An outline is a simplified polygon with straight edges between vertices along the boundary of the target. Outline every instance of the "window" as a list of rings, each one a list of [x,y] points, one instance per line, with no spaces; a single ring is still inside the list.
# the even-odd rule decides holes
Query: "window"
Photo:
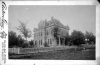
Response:
[[[41,44],[41,39],[40,41],[40,46]]]
[[[40,46],[41,44],[41,39],[40,41]]]
[[[39,41],[39,46],[40,44],[40,39]]]
[[[49,30],[49,34],[51,34],[51,30]]]
[[[38,33],[38,38],[39,36],[39,31]]]
[[[52,40],[50,38],[50,44],[52,44]]]
[[[48,40],[48,45],[49,43],[49,38]]]
[[[41,32],[41,37],[42,35],[42,30]]]
[[[39,46],[40,44],[40,39],[39,41]]]
[[[62,34],[63,36],[63,32],[62,30]]]
[[[42,44],[42,38],[41,40],[41,46]]]
[[[35,35],[34,33],[34,37],[35,39]]]
[[[40,37],[40,33],[39,31],[39,35]]]
[[[37,32],[37,36],[38,38],[38,34]]]
[[[38,44],[36,42],[35,40],[35,44]]]
[[[41,32],[40,31],[39,36],[41,36]]]
[[[48,32],[47,30],[47,34],[48,36]]]
[[[49,34],[49,29],[48,31],[48,36]]]
[[[38,33],[38,38],[39,36],[39,31]]]

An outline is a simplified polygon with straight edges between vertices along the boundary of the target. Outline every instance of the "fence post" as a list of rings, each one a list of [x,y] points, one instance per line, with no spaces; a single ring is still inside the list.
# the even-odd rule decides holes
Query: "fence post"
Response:
[[[13,53],[15,53],[15,48],[13,48]]]
[[[18,54],[20,54],[20,48],[18,48]]]

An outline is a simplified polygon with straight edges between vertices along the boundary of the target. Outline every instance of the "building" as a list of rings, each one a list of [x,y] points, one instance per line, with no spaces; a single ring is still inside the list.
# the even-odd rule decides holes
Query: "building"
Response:
[[[52,17],[51,16],[51,20],[50,21],[44,20],[45,21],[40,21],[38,25],[38,28],[34,28],[34,42],[37,47],[44,47],[44,43],[47,43],[50,47],[53,46],[64,45],[65,43],[65,36],[69,35],[69,27],[68,26],[64,26],[61,22],[60,24],[60,21]],[[54,37],[53,35],[53,31],[54,27],[58,26],[56,27],[58,27],[60,31],[59,32],[59,39],[57,43],[57,41]]]

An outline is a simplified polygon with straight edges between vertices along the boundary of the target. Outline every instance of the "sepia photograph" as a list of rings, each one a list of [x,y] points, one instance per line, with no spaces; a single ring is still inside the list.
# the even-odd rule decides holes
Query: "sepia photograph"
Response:
[[[94,5],[9,5],[8,10],[8,22],[9,20],[8,27],[8,58],[11,59],[15,59],[20,60],[18,59],[25,60],[96,60],[96,38],[96,6]]]

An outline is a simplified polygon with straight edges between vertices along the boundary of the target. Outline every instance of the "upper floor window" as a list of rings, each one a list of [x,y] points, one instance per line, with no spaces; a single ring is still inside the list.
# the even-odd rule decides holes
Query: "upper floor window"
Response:
[[[38,34],[40,37],[40,32]]]
[[[49,43],[49,38],[48,40],[48,45]]]
[[[50,32],[49,31],[48,29],[48,36]]]
[[[41,32],[41,37],[42,35],[42,30]]]
[[[47,30],[47,34],[48,36],[48,32]]]
[[[38,38],[38,34],[37,32],[37,36]]]
[[[63,36],[63,32],[62,30],[62,34]]]
[[[52,44],[52,40],[50,38],[50,44]]]
[[[39,33],[40,35],[38,36],[41,36],[41,32]]]
[[[34,34],[34,39],[36,36],[36,34]]]
[[[39,45],[41,45],[41,41],[39,39]]]
[[[35,35],[37,38],[37,33]]]
[[[40,37],[40,33],[39,31],[39,35]]]

